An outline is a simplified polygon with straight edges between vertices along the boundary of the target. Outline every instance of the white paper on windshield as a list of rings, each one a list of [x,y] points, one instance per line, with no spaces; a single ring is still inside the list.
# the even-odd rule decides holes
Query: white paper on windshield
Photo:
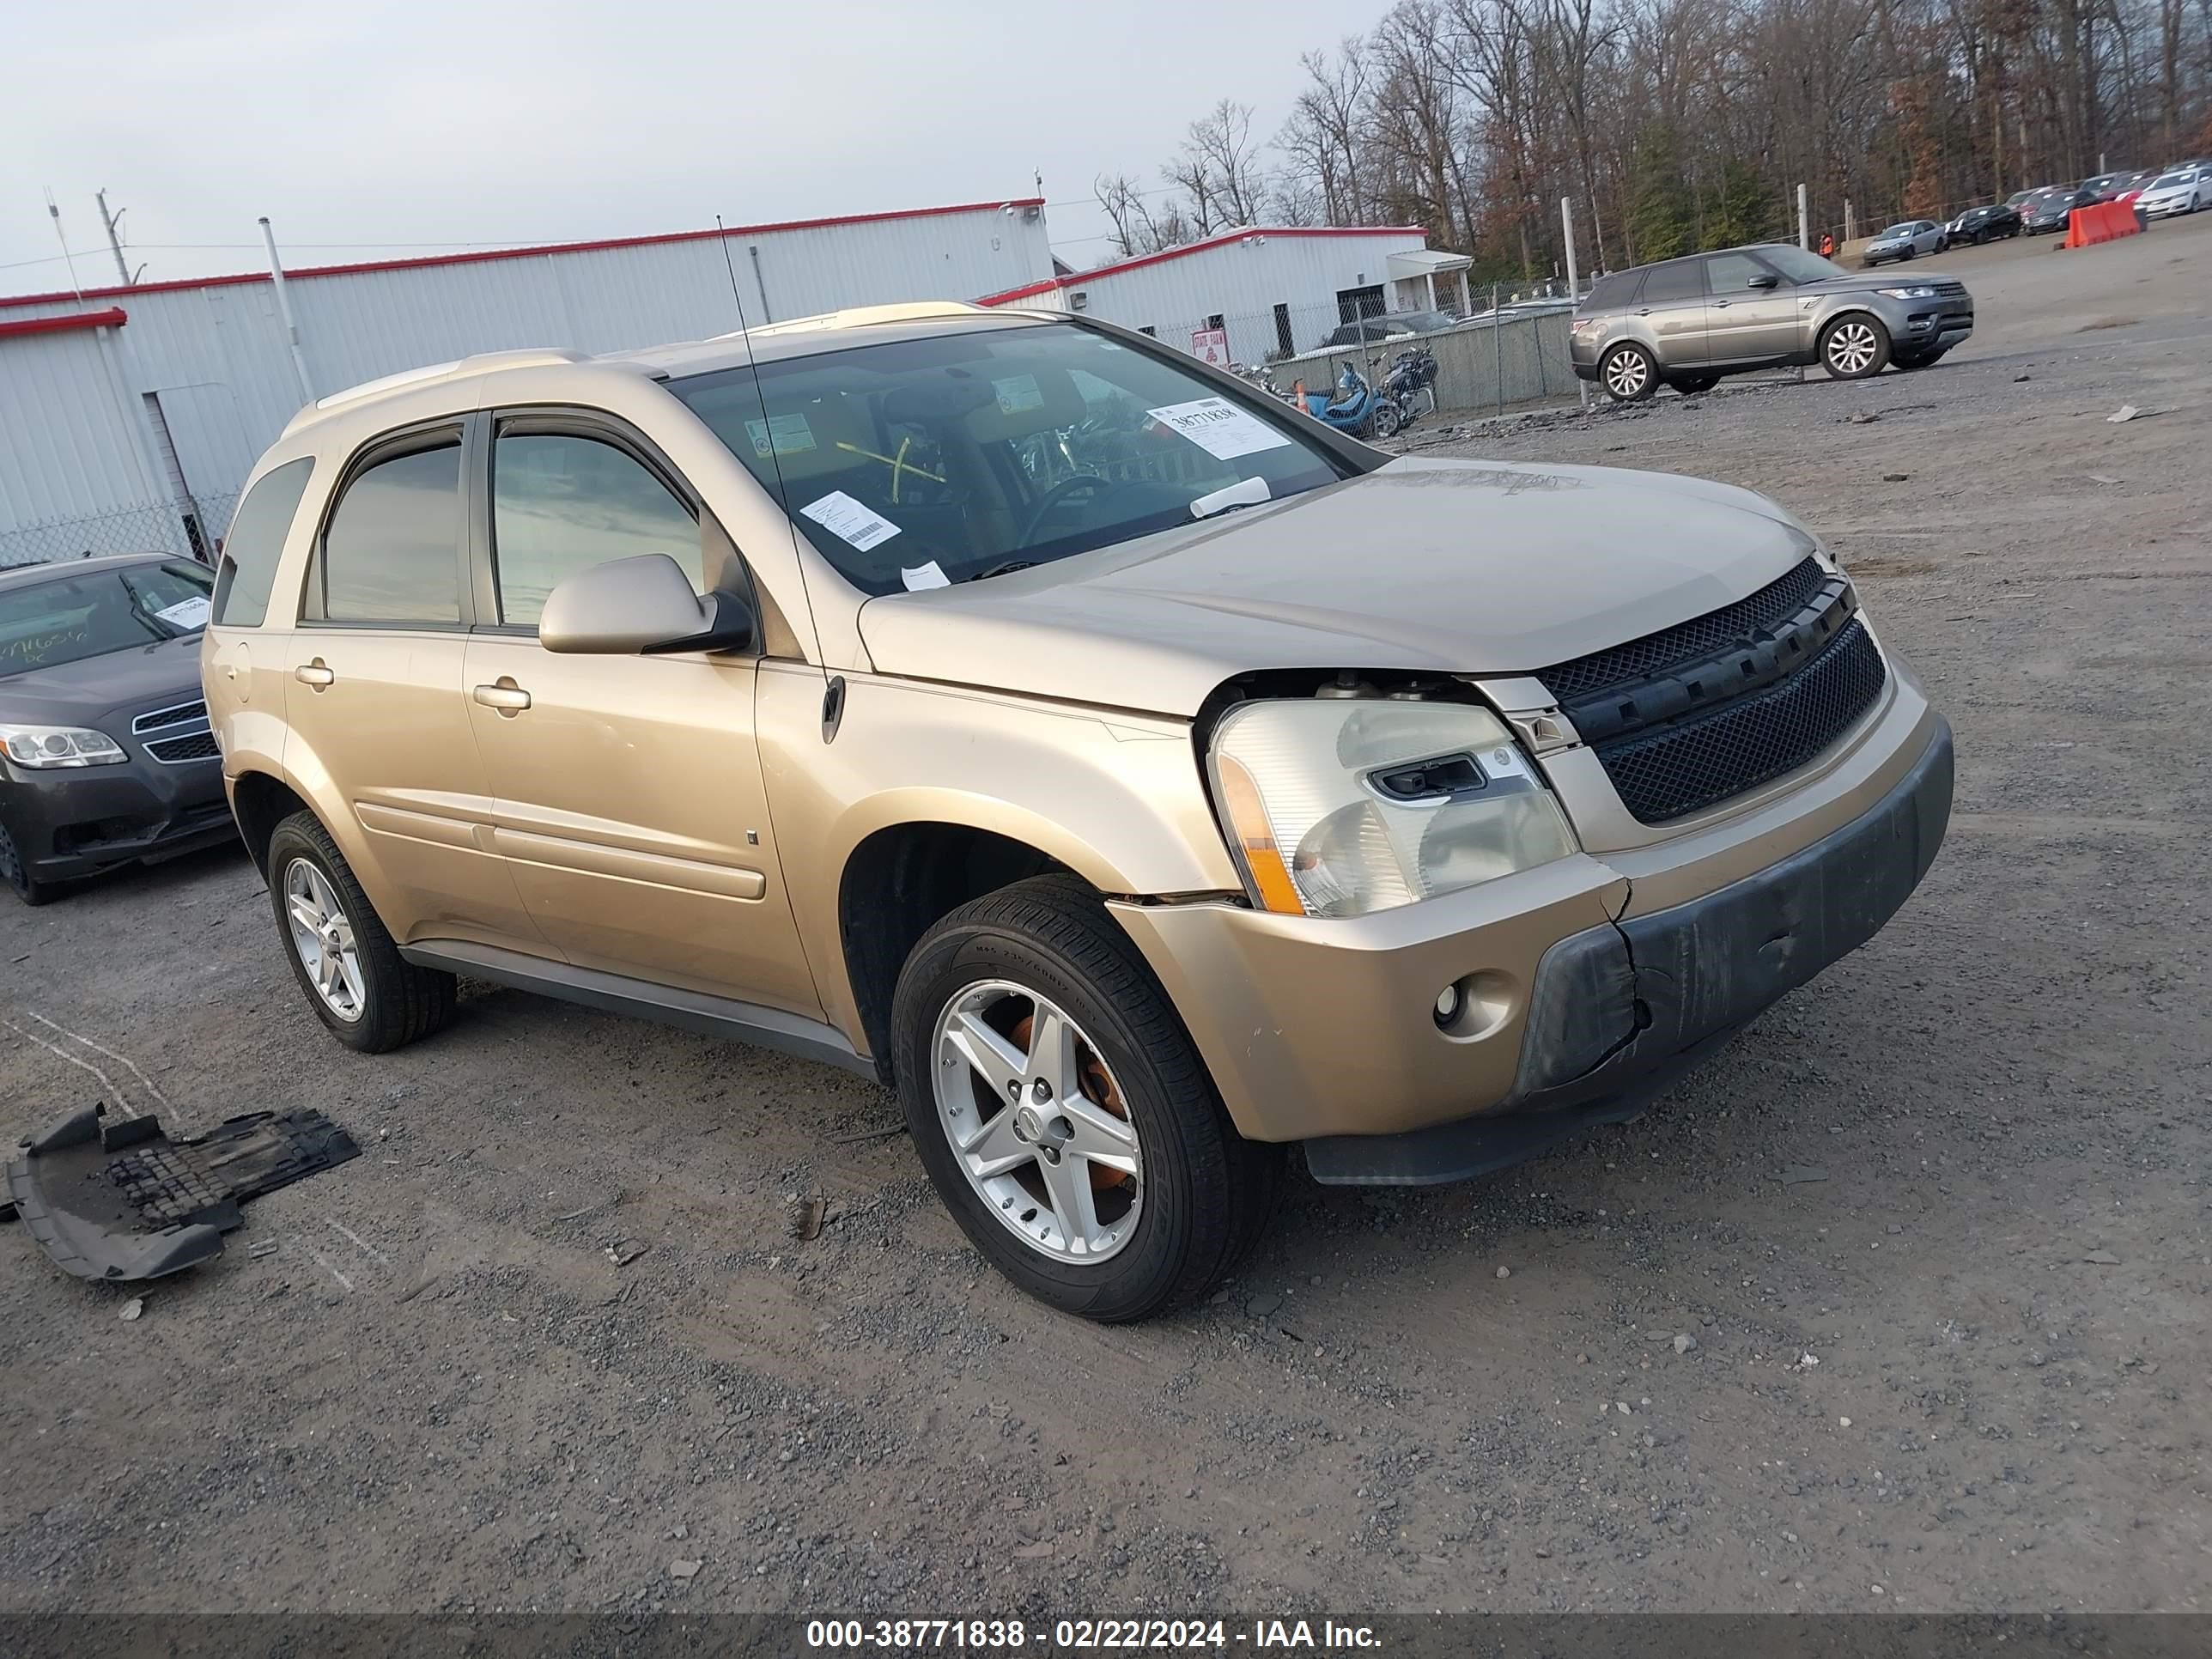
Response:
[[[808,453],[817,447],[815,438],[804,414],[793,413],[770,416],[766,422],[749,419],[744,423],[757,456],[766,459],[770,454],[783,455]]]
[[[803,514],[828,529],[860,550],[867,550],[901,533],[901,527],[874,512],[872,508],[842,491],[834,491],[800,508]]]
[[[210,602],[207,596],[195,595],[153,613],[159,618],[174,626],[188,629],[206,627],[210,613]]]
[[[992,380],[998,405],[1002,413],[1010,415],[1042,407],[1043,395],[1033,374],[1021,374]]]
[[[1189,505],[1193,518],[1200,520],[1233,507],[1262,503],[1271,499],[1271,492],[1265,477],[1255,477],[1193,499]]]
[[[950,586],[949,579],[936,562],[932,559],[918,568],[902,568],[902,579],[908,591]]]
[[[1291,446],[1290,438],[1229,401],[1217,396],[1149,410],[1147,415],[1194,442],[1218,459],[1229,459],[1251,453]]]

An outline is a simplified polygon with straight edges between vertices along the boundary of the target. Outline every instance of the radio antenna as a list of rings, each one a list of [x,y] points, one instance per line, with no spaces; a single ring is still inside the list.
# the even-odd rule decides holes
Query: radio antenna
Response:
[[[717,213],[714,221],[745,348],[748,368],[751,373],[761,418],[761,438],[756,447],[765,446],[776,481],[777,506],[783,514],[792,542],[795,567],[804,588],[805,578],[805,564],[793,514],[794,509],[781,469],[780,451],[764,394],[764,391],[750,337],[740,285],[736,276],[722,216]],[[818,630],[815,630],[818,652],[820,648]]]

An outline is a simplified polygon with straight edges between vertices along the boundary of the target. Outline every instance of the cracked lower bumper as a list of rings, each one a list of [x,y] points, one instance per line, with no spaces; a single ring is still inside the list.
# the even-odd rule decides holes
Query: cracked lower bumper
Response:
[[[1444,897],[1345,921],[1273,916],[1221,904],[1112,906],[1176,1001],[1239,1130],[1253,1139],[1304,1141],[1313,1172],[1322,1181],[1395,1184],[1454,1180],[1512,1162],[1583,1123],[1629,1115],[1764,1007],[1873,935],[1917,885],[1940,844],[1950,806],[1952,761],[1948,727],[1917,697],[1895,711],[1895,733],[1832,775],[1733,823],[1632,854],[1580,855]],[[1440,1030],[1431,1010],[1445,985],[1464,987],[1464,1017]]]

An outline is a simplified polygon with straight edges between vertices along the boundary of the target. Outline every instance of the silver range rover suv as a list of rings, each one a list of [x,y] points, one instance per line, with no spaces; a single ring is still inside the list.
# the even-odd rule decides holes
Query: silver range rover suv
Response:
[[[1821,365],[1832,378],[1869,378],[1888,365],[1908,370],[1930,367],[1972,333],[1974,302],[1963,283],[1937,274],[1852,272],[1794,246],[1766,244],[1676,258],[1601,276],[1577,310],[1570,336],[1576,376],[1597,382],[1617,401],[1648,399],[1662,383],[1689,395],[1709,390],[1725,374],[1792,365]]]

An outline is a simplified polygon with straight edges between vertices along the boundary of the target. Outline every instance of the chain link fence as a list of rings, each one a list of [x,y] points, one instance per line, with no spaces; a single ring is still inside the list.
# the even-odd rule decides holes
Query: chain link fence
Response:
[[[118,554],[173,553],[212,563],[219,539],[225,532],[236,500],[234,494],[198,497],[191,505],[148,506],[70,520],[11,523],[0,515],[0,568]]]

